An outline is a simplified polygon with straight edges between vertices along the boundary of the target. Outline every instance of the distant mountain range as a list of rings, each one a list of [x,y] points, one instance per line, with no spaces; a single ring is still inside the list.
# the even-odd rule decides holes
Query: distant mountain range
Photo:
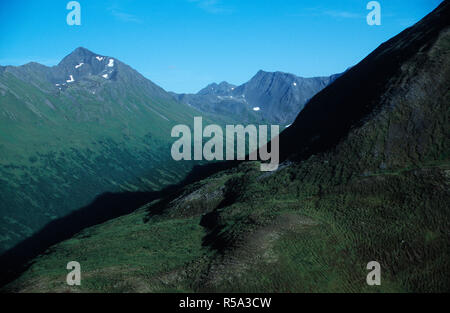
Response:
[[[265,72],[261,70],[248,82],[240,86],[236,86],[225,82],[218,84],[214,83],[207,86],[196,94],[172,94],[176,100],[191,106],[203,112],[209,113],[221,116],[239,116],[243,122],[252,122],[278,124],[285,126],[290,125],[312,97],[339,77],[341,73],[327,77],[303,78],[291,74],[279,72]]]
[[[149,196],[146,203],[132,213],[82,231],[53,246],[22,269],[26,272],[2,290],[8,292],[275,292],[368,292],[448,292],[450,285],[449,267],[450,185],[449,107],[450,97],[450,1],[443,1],[439,7],[419,22],[383,44],[310,100],[291,126],[280,135],[282,163],[276,172],[262,173],[258,162],[238,162],[210,165],[207,177],[167,193],[157,200]],[[246,99],[259,96],[251,93],[252,87],[238,87],[222,84],[207,87],[200,96],[224,96],[233,88],[238,91],[234,96],[246,94]],[[82,265],[82,286],[71,287],[66,284],[66,263],[77,259]],[[70,219],[51,225],[35,237],[35,243],[71,223]],[[370,281],[373,261],[381,267],[381,285],[368,285]],[[271,75],[261,74],[255,85],[271,91]],[[10,257],[20,254],[20,247],[10,251]],[[127,202],[127,195],[117,194],[116,198]],[[86,212],[80,211],[75,220],[81,219]],[[192,172],[206,171],[204,165]],[[21,247],[33,246],[32,240]],[[180,104],[168,102],[181,110]],[[102,164],[108,164],[108,159],[100,159]]]

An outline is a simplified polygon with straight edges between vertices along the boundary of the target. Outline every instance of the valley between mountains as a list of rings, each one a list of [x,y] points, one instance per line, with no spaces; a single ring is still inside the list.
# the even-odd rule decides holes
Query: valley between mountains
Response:
[[[290,74],[259,72],[249,85],[236,88],[242,98],[222,100],[228,93],[215,91],[208,87],[197,95],[177,95],[168,93],[125,64],[114,58],[96,54],[84,48],[78,48],[53,68],[34,63],[18,67],[0,67],[1,116],[0,133],[1,139],[0,160],[1,218],[0,253],[5,251],[21,241],[30,237],[49,222],[90,204],[99,196],[107,192],[154,192],[182,181],[193,166],[195,162],[174,162],[170,154],[172,142],[171,129],[177,124],[192,125],[195,116],[204,116],[205,124],[274,123],[284,122],[282,129],[291,124],[309,98],[322,89],[330,82],[331,78],[303,79]],[[194,98],[208,108],[193,105],[185,102],[186,98]],[[255,94],[267,95],[263,102],[253,98]],[[274,111],[278,111],[280,117],[269,119]],[[245,114],[237,114],[235,107],[239,107]],[[249,100],[241,101],[248,94]]]

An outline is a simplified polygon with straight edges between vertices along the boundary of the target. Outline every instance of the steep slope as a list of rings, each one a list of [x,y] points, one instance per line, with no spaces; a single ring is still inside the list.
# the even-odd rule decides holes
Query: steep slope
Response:
[[[25,292],[156,292],[167,291],[224,292],[447,292],[450,288],[449,269],[450,190],[449,130],[450,76],[450,3],[446,1],[421,21],[387,42],[311,100],[292,126],[280,138],[284,162],[277,172],[261,174],[257,162],[246,162],[179,190],[170,196],[148,204],[134,213],[85,230],[74,238],[54,246],[36,260],[20,278],[6,287],[4,291]],[[79,261],[83,269],[82,287],[68,287],[65,283],[66,263],[74,260]],[[382,274],[381,286],[366,285],[367,264],[372,261],[380,262]]]
[[[193,164],[172,162],[170,147],[173,140],[170,136],[172,127],[177,124],[191,124],[194,116],[200,113],[191,108],[173,101],[171,96],[162,89],[119,60],[95,54],[83,48],[78,48],[53,68],[34,63],[18,67],[2,67],[0,73],[0,253],[31,235],[50,221],[89,204],[99,195],[106,192],[157,190],[181,180]]]
[[[249,104],[253,107],[258,107],[261,115],[266,119],[271,119],[279,123],[289,125],[301,111],[306,103],[316,94],[335,80],[340,74],[327,77],[303,78],[291,74],[279,72],[274,73],[259,71],[250,81],[236,88],[233,92],[235,96],[241,95],[245,98],[245,102]]]
[[[259,71],[250,81],[240,86],[235,86],[225,82],[218,84],[214,83],[209,85],[196,94],[172,94],[177,100],[196,108],[203,112],[211,113],[221,116],[239,116],[244,122],[265,123],[278,124],[283,126],[287,126],[291,124],[307,102],[316,94],[340,76],[339,74],[328,77],[304,78],[291,74],[279,72],[269,72]]]

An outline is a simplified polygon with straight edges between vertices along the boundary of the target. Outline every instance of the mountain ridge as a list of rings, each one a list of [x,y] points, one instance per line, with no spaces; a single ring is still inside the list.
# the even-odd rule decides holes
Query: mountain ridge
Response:
[[[233,85],[226,82],[218,83],[212,83],[195,94],[181,94],[171,93],[177,101],[194,107],[204,112],[229,116],[239,115],[248,123],[252,122],[278,124],[285,126],[291,124],[307,102],[318,92],[338,78],[342,74],[336,74],[329,77],[319,77],[305,78],[296,76],[293,74],[281,72],[267,72],[260,69],[249,81],[239,86]]]
[[[193,164],[173,162],[169,148],[174,139],[170,136],[172,127],[179,124],[190,125],[199,112],[173,100],[169,94],[137,72],[117,59],[96,54],[80,47],[66,57],[54,67],[33,63],[18,67],[6,67],[0,73],[0,191],[0,213],[0,253],[28,237],[49,222],[88,204],[104,192],[147,190],[157,190],[181,180]],[[164,174],[161,168],[170,167]],[[206,114],[205,120],[213,122]],[[103,78],[108,73],[113,75]],[[65,200],[69,194],[71,199]]]
[[[44,78],[46,82],[54,86],[46,86],[45,90],[61,90],[66,88],[71,84],[76,84],[80,80],[99,85],[108,81],[114,82],[119,78],[122,82],[132,78],[135,84],[150,90],[156,96],[167,100],[171,99],[165,90],[146,78],[137,71],[119,60],[115,58],[95,53],[83,47],[78,47],[60,61],[57,65],[49,67],[35,62],[33,62],[20,66],[5,66],[5,72],[11,72],[19,78],[23,79],[32,84],[34,79]]]

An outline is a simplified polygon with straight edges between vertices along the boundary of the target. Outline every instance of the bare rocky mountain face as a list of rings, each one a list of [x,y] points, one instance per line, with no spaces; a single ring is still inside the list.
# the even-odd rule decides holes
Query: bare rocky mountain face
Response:
[[[259,71],[250,81],[240,86],[236,86],[225,82],[218,84],[214,83],[206,87],[196,94],[172,94],[177,100],[194,107],[203,112],[236,118],[237,115],[244,122],[253,122],[260,123],[264,122],[286,126],[290,125],[301,111],[306,103],[316,94],[335,80],[340,74],[327,77],[305,78],[299,77],[289,73]]]
[[[32,62],[22,66],[8,66],[2,67],[4,74],[10,73],[21,80],[48,92],[65,91],[69,86],[74,87],[82,87],[92,92],[98,91],[107,82],[113,85],[121,91],[125,88],[129,88],[133,86],[139,88],[149,96],[168,100],[171,96],[161,88],[149,80],[127,65],[114,58],[94,53],[83,47],[79,47],[63,59],[58,65],[50,67],[45,66],[38,63]]]

